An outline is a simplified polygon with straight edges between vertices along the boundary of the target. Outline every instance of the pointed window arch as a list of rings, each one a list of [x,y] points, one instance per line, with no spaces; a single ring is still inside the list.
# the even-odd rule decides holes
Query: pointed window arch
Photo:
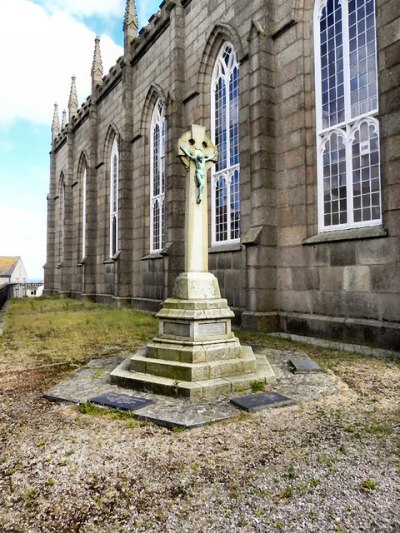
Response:
[[[87,166],[85,162],[82,168],[81,189],[81,196],[82,200],[81,209],[81,216],[82,220],[81,225],[81,259],[85,258],[86,254],[86,239],[87,217]]]
[[[119,152],[117,139],[115,138],[112,145],[110,161],[110,244],[110,257],[114,257],[118,250],[118,200],[119,178]]]
[[[63,260],[64,256],[65,225],[65,179],[64,172],[61,172],[59,180],[58,189],[58,194],[56,198],[58,203],[57,215],[58,223],[58,229],[57,233],[58,239],[58,255],[59,263],[61,264]]]
[[[316,101],[318,164],[319,231],[328,231],[381,224],[381,202],[377,74],[376,25],[374,0],[316,0],[314,24],[315,45]]]
[[[227,42],[221,48],[214,67],[211,89],[211,125],[212,137],[219,150],[219,159],[214,167],[212,175],[212,243],[217,244],[225,242],[235,242],[240,240],[240,151],[239,118],[240,101],[239,88],[239,65],[236,53],[231,43]]]
[[[166,129],[165,106],[163,101],[160,98],[156,103],[153,114],[151,123],[150,146],[150,151],[151,155],[150,162],[150,252],[160,252],[165,244],[165,187],[166,165],[165,155],[166,153]]]

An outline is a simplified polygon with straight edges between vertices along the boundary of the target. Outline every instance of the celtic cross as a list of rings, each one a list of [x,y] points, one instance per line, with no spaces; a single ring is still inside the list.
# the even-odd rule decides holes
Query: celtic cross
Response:
[[[178,142],[179,149],[178,154],[184,164],[189,170],[189,179],[186,186],[185,229],[185,272],[208,272],[208,231],[207,208],[207,193],[206,189],[207,177],[207,172],[211,165],[218,160],[218,152],[217,148],[206,134],[204,126],[192,125],[191,130],[182,135]]]

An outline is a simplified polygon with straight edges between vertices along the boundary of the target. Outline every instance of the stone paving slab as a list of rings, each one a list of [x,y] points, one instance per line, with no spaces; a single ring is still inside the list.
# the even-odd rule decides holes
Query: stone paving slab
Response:
[[[277,392],[262,392],[230,399],[232,404],[248,412],[254,412],[268,408],[276,408],[294,404],[295,403],[292,399]]]
[[[241,394],[238,391],[234,394],[212,401],[202,401],[192,402],[185,398],[164,396],[132,389],[126,389],[111,383],[109,375],[112,370],[120,364],[123,358],[119,357],[113,357],[105,359],[95,359],[44,394],[46,398],[53,401],[68,402],[76,404],[84,403],[94,397],[107,393],[117,393],[152,400],[152,404],[142,408],[134,414],[135,418],[149,421],[171,428],[180,428],[189,429],[238,416],[242,411],[230,403],[231,399],[248,395],[248,391]],[[267,349],[253,346],[255,352],[266,356],[277,377],[277,382],[268,386],[268,391],[279,393],[292,399],[297,403],[318,399],[324,396],[338,393],[338,388],[327,373],[294,374],[289,365],[289,360],[302,359],[308,356],[303,352],[284,351]]]
[[[109,392],[104,394],[90,398],[90,402],[100,406],[118,409],[128,411],[135,411],[153,403],[153,401],[149,399],[145,398],[140,398],[136,396],[131,396],[126,394],[122,394],[118,392]]]
[[[323,369],[314,361],[308,358],[303,358],[299,359],[290,359],[288,363],[292,366],[294,373],[301,373],[305,374],[313,372],[323,372]]]

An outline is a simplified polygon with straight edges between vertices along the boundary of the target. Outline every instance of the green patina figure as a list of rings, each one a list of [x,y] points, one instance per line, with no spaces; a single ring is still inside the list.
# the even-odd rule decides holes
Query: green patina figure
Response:
[[[216,156],[218,152],[214,152],[211,156],[206,156],[198,149],[196,149],[197,153],[193,154],[182,145],[180,145],[180,148],[189,159],[195,162],[196,167],[195,170],[195,181],[198,188],[198,192],[196,201],[199,205],[202,200],[202,195],[204,190],[206,175],[205,177],[206,166],[206,162],[213,160]]]

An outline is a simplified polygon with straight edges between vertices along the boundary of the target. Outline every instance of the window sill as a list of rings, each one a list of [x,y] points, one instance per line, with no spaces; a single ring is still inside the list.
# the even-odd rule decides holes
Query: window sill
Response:
[[[323,232],[313,236],[303,241],[302,245],[310,245],[322,243],[342,241],[350,240],[365,239],[386,237],[389,231],[381,226],[376,226],[374,227],[355,228],[328,232]]]
[[[160,252],[154,252],[142,257],[141,260],[142,261],[153,260],[157,259],[161,259],[165,256]]]
[[[121,251],[118,251],[115,255],[110,258],[103,261],[103,264],[111,264],[117,262],[120,256]]]
[[[210,254],[228,252],[232,252],[239,251],[243,248],[240,242],[235,242],[233,243],[221,244],[212,246],[208,249],[208,253]]]
[[[141,258],[141,260],[150,260],[162,258],[165,256],[170,254],[174,243],[170,242],[168,242],[160,251],[156,252],[152,252],[148,254]]]

